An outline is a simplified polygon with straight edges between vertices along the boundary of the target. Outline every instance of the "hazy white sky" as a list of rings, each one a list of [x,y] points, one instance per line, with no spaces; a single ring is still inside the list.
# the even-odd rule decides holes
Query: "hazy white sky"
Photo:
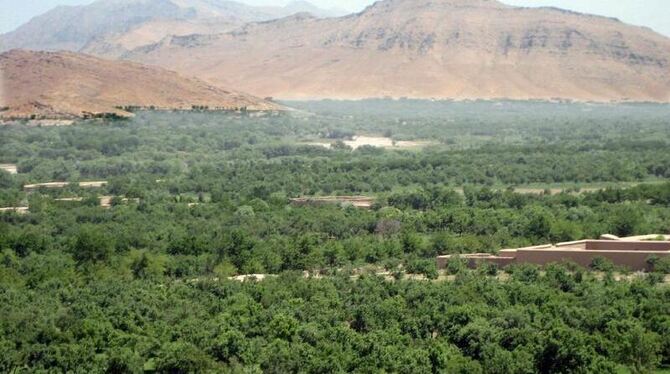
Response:
[[[631,24],[647,26],[670,37],[670,0],[500,0],[510,5],[527,6],[553,6],[583,12],[619,18],[623,21]],[[0,33],[11,31],[34,16],[45,12],[58,5],[74,5],[87,4],[93,2],[92,0],[0,0]],[[326,8],[335,7],[352,11],[358,11],[375,1],[373,0],[308,0],[314,4]],[[238,1],[256,5],[284,5],[291,0],[238,0]]]

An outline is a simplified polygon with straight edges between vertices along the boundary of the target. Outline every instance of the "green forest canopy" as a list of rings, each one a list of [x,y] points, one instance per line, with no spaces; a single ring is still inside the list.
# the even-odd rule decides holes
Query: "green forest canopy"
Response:
[[[0,172],[0,207],[30,206],[30,214],[3,213],[0,222],[0,372],[143,372],[458,372],[469,373],[592,372],[644,372],[670,365],[670,288],[662,281],[670,263],[655,260],[655,274],[628,278],[625,271],[599,262],[591,270],[560,263],[543,269],[523,265],[503,272],[494,268],[468,270],[454,265],[436,281],[417,280],[406,272],[436,278],[435,255],[496,251],[502,248],[597,237],[605,233],[628,235],[670,232],[670,154],[667,142],[669,106],[645,104],[608,106],[580,104],[396,101],[288,103],[304,111],[286,115],[256,118],[220,113],[140,113],[129,121],[90,120],[68,127],[0,127],[0,163],[17,163],[19,175]],[[312,143],[341,141],[361,134],[432,142],[421,149],[322,147]],[[314,195],[367,195],[377,200],[370,211],[345,206],[294,206],[288,198]],[[108,180],[102,189],[68,188],[27,193],[21,187],[30,182]],[[571,188],[571,194],[526,194],[513,191],[528,185]],[[260,282],[230,282],[230,275],[279,274]],[[132,200],[113,199],[110,210],[99,207],[100,195],[126,197]],[[317,277],[303,278],[304,270],[322,274]],[[83,201],[56,201],[79,196]],[[374,274],[386,270],[390,276]]]

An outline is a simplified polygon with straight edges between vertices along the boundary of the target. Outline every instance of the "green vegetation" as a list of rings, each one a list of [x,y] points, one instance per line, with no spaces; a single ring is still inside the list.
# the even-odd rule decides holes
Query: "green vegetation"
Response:
[[[435,269],[434,255],[495,251],[503,248],[595,237],[605,233],[628,235],[670,232],[670,155],[667,140],[670,107],[653,105],[604,106],[531,103],[453,103],[396,101],[290,103],[312,112],[261,118],[211,113],[139,113],[133,120],[90,120],[68,127],[0,127],[0,163],[17,163],[19,175],[0,172],[0,207],[30,206],[30,214],[0,213],[0,372],[400,372],[415,373],[650,372],[670,365],[670,289],[663,278],[670,270],[669,259],[648,259],[657,274],[619,279],[612,264],[597,258],[589,270],[562,263],[542,269],[526,265],[504,270],[489,266],[472,270],[453,260],[444,275]],[[308,144],[319,139],[345,139],[357,134],[389,136],[396,140],[429,140],[432,145],[413,150],[336,147],[330,149]],[[288,199],[307,195],[367,195],[377,199],[371,210],[347,205],[297,206]],[[31,182],[108,180],[103,188],[68,187],[24,193],[22,186]],[[548,194],[515,193],[513,187],[564,186],[604,185],[606,190]],[[238,282],[227,278],[244,274],[277,274],[262,281]],[[99,206],[98,196],[113,196],[109,210]],[[79,196],[82,201],[58,201]]]

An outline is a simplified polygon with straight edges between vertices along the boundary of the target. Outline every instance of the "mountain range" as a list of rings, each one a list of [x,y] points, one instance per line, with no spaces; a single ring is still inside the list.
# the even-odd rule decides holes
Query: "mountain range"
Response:
[[[359,13],[338,17],[327,17],[314,11],[299,12],[308,5],[302,3],[286,8],[258,8],[220,0],[100,0],[87,7],[59,8],[0,38],[6,46],[46,49],[69,49],[109,59],[127,60],[163,67],[219,86],[230,87],[259,96],[293,99],[392,97],[476,99],[615,101],[641,101],[670,102],[670,39],[647,28],[628,25],[615,19],[552,8],[513,7],[494,0],[380,0]]]
[[[0,36],[0,52],[16,48],[39,50],[60,50],[79,51],[91,44],[87,49],[105,47],[108,54],[112,49],[122,51],[158,41],[169,35],[187,35],[197,33],[217,33],[231,30],[249,22],[270,20],[302,12],[308,12],[320,17],[338,16],[347,13],[338,9],[324,10],[302,0],[294,1],[283,7],[259,7],[226,0],[99,0],[89,5],[73,6],[59,6],[48,12],[35,18],[13,31]]]
[[[508,6],[493,0],[382,0],[360,13],[338,18],[320,19],[307,14],[300,14],[277,20],[249,24],[228,33],[168,37],[157,43],[125,53],[122,58],[162,66],[195,75],[209,81],[233,86],[258,95],[297,99],[314,98],[356,98],[390,96],[399,97],[473,99],[481,98],[540,99],[670,101],[670,39],[645,28],[627,25],[615,19],[575,13],[553,8],[523,8]]]

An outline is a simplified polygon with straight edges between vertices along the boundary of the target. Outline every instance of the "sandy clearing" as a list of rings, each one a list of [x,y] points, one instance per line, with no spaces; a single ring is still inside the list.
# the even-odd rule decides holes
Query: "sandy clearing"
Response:
[[[100,207],[107,208],[111,208],[113,200],[117,196],[100,196],[98,198]],[[61,202],[82,202],[84,199],[81,197],[72,197],[68,198],[60,198],[54,199],[54,201]],[[120,197],[123,203],[127,203],[131,201],[139,204],[139,199],[135,198],[131,199],[123,197]]]
[[[24,190],[28,191],[33,190],[35,190],[41,188],[63,188],[69,185],[69,182],[45,182],[47,183],[43,183],[24,185]]]
[[[45,183],[32,184],[24,185],[23,187],[25,191],[31,191],[36,190],[42,188],[49,188],[53,189],[64,188],[70,185],[70,182],[47,182]],[[80,182],[78,187],[85,188],[98,188],[103,187],[107,185],[107,181],[93,181],[89,182]]]
[[[105,181],[94,181],[90,182],[80,182],[79,185],[80,187],[85,188],[98,188],[103,187],[107,185],[107,182]]]
[[[54,201],[61,202],[82,202],[83,200],[83,198],[79,197],[73,197],[71,198],[60,198],[54,199]]]
[[[248,274],[244,275],[240,275],[227,278],[231,280],[243,282],[246,281],[261,281],[266,279],[267,278],[272,278],[277,277],[277,275],[267,274]]]
[[[521,187],[523,188],[514,188],[513,191],[514,193],[531,195],[544,195],[546,191],[549,191],[551,195],[555,195],[564,192],[568,193],[575,196],[586,193],[590,193],[600,191],[605,188],[588,187],[590,188],[580,188],[578,192],[574,191],[569,188],[551,188],[547,189],[539,188]],[[464,194],[464,187],[456,187],[452,189],[458,193],[462,195]],[[505,191],[507,188],[493,188],[494,191],[498,192]]]
[[[76,122],[73,120],[51,119],[23,119],[19,120],[13,119],[0,118],[0,126],[11,126],[18,125],[30,127],[50,127],[69,126],[74,124]]]
[[[370,146],[389,149],[395,148],[404,149],[425,147],[434,143],[427,141],[395,141],[391,138],[385,137],[357,136],[352,140],[344,140],[343,143],[354,149],[357,149],[364,146]],[[307,143],[313,145],[322,146],[326,148],[332,148],[332,142],[318,141],[320,142]]]
[[[541,188],[514,188],[514,192],[522,194],[530,194],[543,195],[547,190],[552,195],[559,194],[565,191],[567,191],[570,189],[556,188],[543,189]],[[568,193],[576,195],[583,193],[595,192],[601,190],[600,188],[580,188],[579,192],[573,191]]]
[[[128,198],[117,196],[101,196],[100,198],[99,196],[100,205],[101,207],[106,208],[110,208],[112,205],[113,199],[117,198],[117,197],[121,198],[121,202],[126,203],[130,202],[139,203],[141,199],[137,198]]]
[[[290,199],[291,203],[295,205],[313,205],[336,204],[350,204],[358,208],[371,208],[376,198],[364,196],[325,196],[323,197],[303,197]]]
[[[9,207],[5,208],[0,208],[0,213],[10,212],[14,212],[18,214],[25,214],[29,213],[29,208],[27,207]]]
[[[17,165],[13,164],[0,164],[0,170],[3,170],[9,173],[10,174],[17,174],[18,172],[18,170]]]

